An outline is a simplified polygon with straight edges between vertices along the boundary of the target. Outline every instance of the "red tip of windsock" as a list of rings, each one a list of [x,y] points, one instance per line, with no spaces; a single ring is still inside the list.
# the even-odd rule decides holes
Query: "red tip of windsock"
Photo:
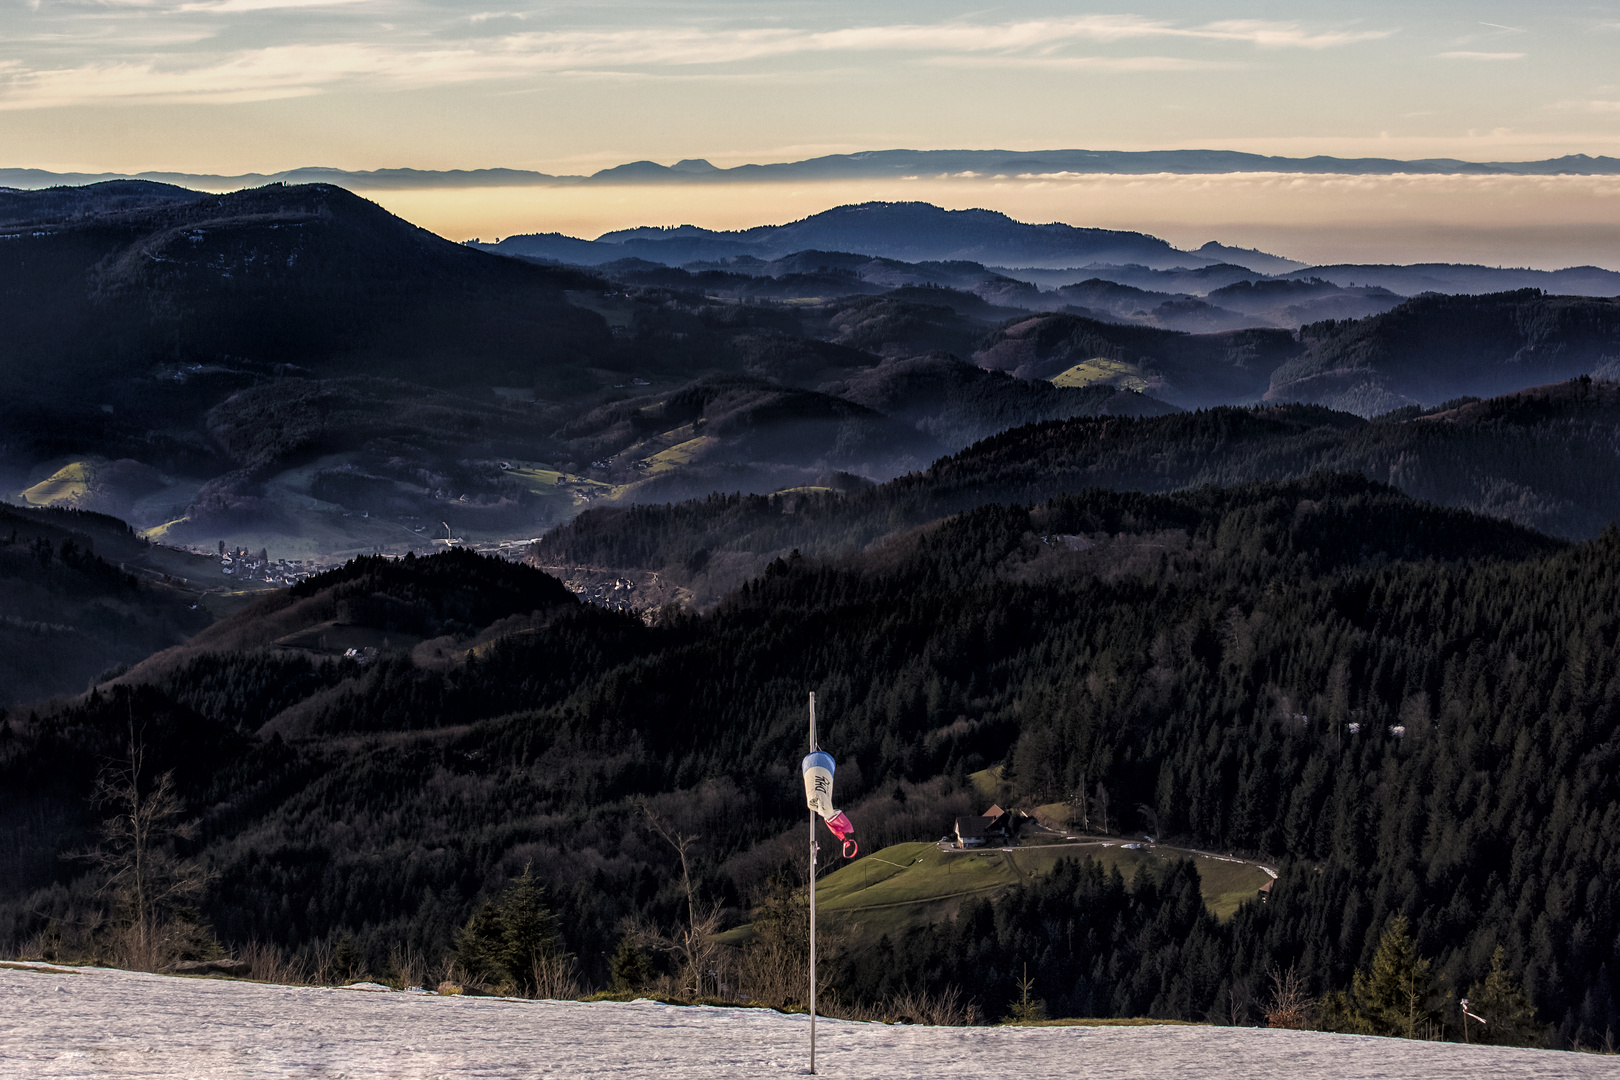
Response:
[[[858,845],[853,838],[854,826],[845,813],[839,812],[832,817],[825,819],[828,827],[843,843],[843,854],[845,858],[853,858],[858,852]]]

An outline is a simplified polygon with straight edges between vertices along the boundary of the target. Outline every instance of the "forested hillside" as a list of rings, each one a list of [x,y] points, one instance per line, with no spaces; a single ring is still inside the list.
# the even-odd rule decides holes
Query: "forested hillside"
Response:
[[[145,546],[121,520],[78,511],[16,509],[0,504],[0,708],[86,687],[91,680],[128,666],[155,651],[177,644],[208,623],[212,616],[196,607],[197,594],[167,586],[159,575],[125,569],[124,560],[134,561]]]
[[[1260,994],[1268,970],[1294,968],[1313,994],[1348,988],[1398,914],[1409,918],[1418,951],[1435,962],[1436,994],[1484,979],[1498,944],[1558,1044],[1599,1041],[1616,1023],[1620,788],[1614,760],[1620,533],[1573,545],[1494,520],[1423,504],[1360,477],[1329,476],[1164,495],[1094,491],[1021,506],[984,506],[843,559],[782,558],[708,614],[638,619],[579,604],[542,573],[461,553],[400,561],[362,560],[240,614],[80,700],[13,713],[0,729],[0,842],[18,870],[0,901],[0,939],[66,951],[92,940],[96,877],[55,854],[93,841],[95,763],[125,754],[132,725],[152,773],[173,768],[178,795],[201,829],[180,847],[215,870],[199,911],[224,942],[267,940],[297,951],[343,946],[350,961],[380,972],[405,949],[439,962],[478,901],[532,864],[586,983],[604,985],[626,915],[669,926],[686,916],[672,849],[644,824],[642,801],[669,826],[694,835],[697,889],[741,921],[797,863],[803,821],[797,774],[806,690],[821,695],[824,743],[838,754],[840,794],[868,846],[937,836],[972,798],[967,774],[996,762],[1020,806],[1100,796],[1108,827],[1266,857],[1282,870],[1271,894],[1222,924],[1199,913],[1191,867],[1130,886],[1080,868],[842,960],[832,984],[847,1001],[876,1000],[899,988],[968,991],[991,1018],[1012,1008],[1026,961],[1040,997],[1062,1012],[1224,1016]],[[369,632],[378,651],[342,652]]]
[[[1270,400],[1316,402],[1366,416],[1414,404],[1431,405],[1444,398],[1465,394],[1491,396],[1542,383],[1593,373],[1613,378],[1620,366],[1620,300],[1548,296],[1536,288],[1479,296],[1420,296],[1380,315],[1356,321],[1330,321],[1300,327],[1299,336],[1306,350],[1274,370],[1266,397]]]
[[[712,603],[771,559],[796,549],[806,554],[835,555],[853,552],[902,530],[991,502],[1038,502],[1087,487],[1164,492],[1201,486],[1298,479],[1319,471],[1354,471],[1427,500],[1501,518],[1571,539],[1589,539],[1620,518],[1620,484],[1614,465],[1620,446],[1620,384],[1579,379],[1484,401],[1465,399],[1425,412],[1414,407],[1372,421],[1314,406],[1226,408],[1157,417],[1101,416],[1030,425],[997,434],[911,475],[849,494],[797,492],[773,496],[716,495],[677,504],[591,509],[532,545],[530,559],[544,568],[596,567],[645,578],[655,572],[666,597],[671,589],[700,604]]]

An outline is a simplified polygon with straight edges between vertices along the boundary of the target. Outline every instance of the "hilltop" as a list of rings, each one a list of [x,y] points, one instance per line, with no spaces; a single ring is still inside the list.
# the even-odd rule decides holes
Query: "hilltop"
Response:
[[[9,216],[28,224],[7,236],[0,266],[0,296],[13,332],[0,371],[9,392],[55,403],[48,395],[88,385],[123,409],[192,407],[201,384],[242,385],[252,373],[272,374],[279,365],[318,375],[384,374],[434,385],[533,381],[538,370],[608,337],[600,319],[567,304],[562,291],[579,283],[579,276],[483,255],[419,229],[338,187],[277,185],[215,197],[164,189],[125,198],[91,189],[78,202],[55,190],[8,197]]]
[[[635,228],[608,232],[590,243],[552,234],[512,236],[487,247],[494,251],[591,265],[629,256],[675,265],[702,260],[752,258],[767,261],[804,250],[859,253],[871,257],[903,261],[963,261],[1037,267],[1074,267],[1095,264],[1131,264],[1163,269],[1214,264],[1224,260],[1181,251],[1159,238],[1136,232],[1076,227],[1060,223],[1027,224],[995,211],[976,209],[951,211],[923,202],[872,202],[837,207],[784,225],[721,232],[693,226]]]
[[[1547,296],[1534,288],[1474,297],[1423,296],[1407,301],[1388,312],[1358,321],[1315,324],[1299,329],[1304,352],[1272,371],[1267,400],[1315,402],[1371,416],[1409,405],[1434,405],[1438,396],[1495,396],[1536,384],[1588,374],[1612,378],[1620,374],[1620,298],[1606,300]]]

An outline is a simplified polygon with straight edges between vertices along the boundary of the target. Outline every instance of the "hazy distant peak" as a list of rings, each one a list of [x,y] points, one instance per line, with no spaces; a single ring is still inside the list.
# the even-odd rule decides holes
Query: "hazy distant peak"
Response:
[[[630,240],[661,240],[707,238],[723,238],[737,234],[716,231],[689,224],[663,226],[643,226],[607,232],[596,238],[598,242],[609,243],[623,243]]]
[[[1249,248],[1232,247],[1211,240],[1196,250],[1198,254],[1220,263],[1240,266],[1259,273],[1280,274],[1305,268],[1308,264]]]
[[[500,246],[503,253],[596,264],[634,257],[674,266],[751,256],[766,262],[803,252],[847,253],[911,263],[996,265],[1034,268],[1135,266],[1155,270],[1187,269],[1221,263],[1238,265],[1240,273],[1285,273],[1304,264],[1255,251],[1214,245],[1201,253],[1182,252],[1161,238],[1140,232],[1075,226],[1060,222],[1026,223],[999,211],[980,208],[949,210],[924,201],[871,201],[834,207],[782,225],[764,225],[724,232],[690,225],[637,227],[606,232],[597,238],[595,252],[570,239],[559,244],[538,236],[511,236]],[[665,171],[665,165],[639,163]]]

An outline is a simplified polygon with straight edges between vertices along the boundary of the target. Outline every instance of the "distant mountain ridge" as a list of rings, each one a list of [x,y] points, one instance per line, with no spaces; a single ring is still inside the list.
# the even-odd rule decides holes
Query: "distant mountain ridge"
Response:
[[[356,170],[309,166],[274,172],[231,175],[152,171],[138,173],[61,173],[29,168],[0,168],[0,186],[37,188],[120,179],[138,179],[224,189],[274,182],[339,184],[367,189],[443,187],[676,184],[897,178],[915,175],[1041,176],[1063,174],[1211,174],[1271,172],[1301,174],[1398,175],[1620,175],[1620,158],[1579,154],[1532,161],[1475,162],[1451,158],[1411,159],[1272,156],[1235,151],[1192,149],[1146,151],[1107,151],[1064,149],[1041,151],[891,149],[822,156],[798,161],[718,167],[701,158],[684,159],[669,167],[646,159],[625,163],[585,175],[555,175],[532,170],[505,168],[430,170],[407,168]]]
[[[1587,265],[1550,271],[1457,264],[1343,264],[1312,266],[1266,252],[1209,242],[1192,252],[1147,233],[1021,222],[999,212],[982,209],[951,211],[925,202],[872,202],[835,207],[793,222],[724,232],[688,225],[615,230],[590,241],[557,233],[512,235],[496,243],[471,243],[482,250],[542,262],[598,267],[632,258],[665,266],[778,277],[786,256],[812,256],[824,263],[854,267],[860,257],[917,264],[956,264],[928,268],[936,284],[969,271],[1055,290],[1096,278],[1143,290],[1205,296],[1229,285],[1272,278],[1327,281],[1342,289],[1383,289],[1402,297],[1428,292],[1481,294],[1533,287],[1564,295],[1620,296],[1620,272]]]

